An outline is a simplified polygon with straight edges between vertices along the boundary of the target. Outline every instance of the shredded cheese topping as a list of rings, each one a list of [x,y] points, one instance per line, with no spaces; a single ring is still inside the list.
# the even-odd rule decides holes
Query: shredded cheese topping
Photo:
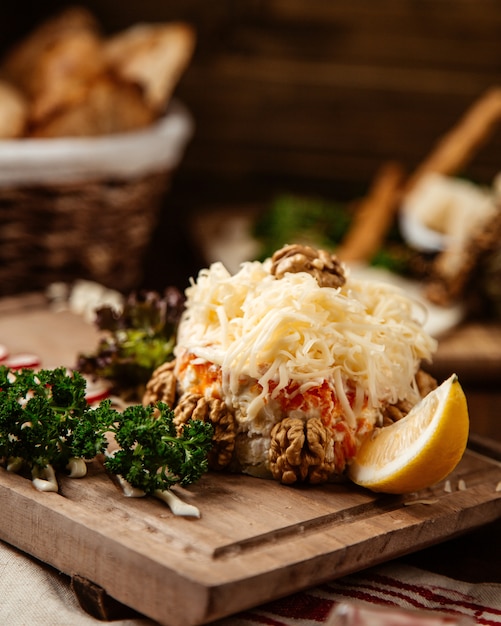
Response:
[[[190,353],[199,359],[217,364],[222,369],[223,391],[230,396],[236,396],[243,383],[251,379],[257,381],[261,389],[257,402],[252,402],[252,412],[256,413],[264,406],[267,396],[275,397],[290,383],[298,384],[301,393],[327,380],[333,385],[348,422],[353,425],[356,417],[348,392],[357,398],[355,405],[361,406],[363,398],[374,408],[406,398],[417,401],[418,394],[415,382],[415,374],[422,360],[429,360],[436,347],[436,341],[426,333],[416,315],[416,305],[399,289],[389,284],[355,280],[349,277],[342,288],[319,287],[314,277],[304,272],[289,273],[279,280],[269,273],[269,260],[262,263],[256,261],[243,263],[240,270],[232,276],[219,261],[202,270],[186,291],[186,311],[179,327],[176,355]]]

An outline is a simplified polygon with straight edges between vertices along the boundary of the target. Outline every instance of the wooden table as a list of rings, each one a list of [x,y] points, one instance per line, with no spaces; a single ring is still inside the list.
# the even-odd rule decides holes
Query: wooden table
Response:
[[[0,473],[0,538],[69,575],[81,598],[92,596],[91,610],[102,610],[102,616],[108,616],[109,597],[169,626],[184,626],[204,623],[350,573],[393,559],[414,558],[432,568],[435,557],[430,546],[444,543],[443,553],[454,551],[448,542],[487,524],[490,534],[482,532],[482,539],[498,532],[501,515],[501,495],[495,488],[501,481],[501,465],[484,454],[501,459],[501,448],[485,437],[472,442],[482,452],[469,451],[450,479],[452,493],[446,492],[443,483],[421,493],[402,497],[372,494],[347,485],[325,485],[306,490],[286,488],[272,481],[229,475],[208,475],[187,494],[201,508],[202,518],[196,522],[174,517],[161,503],[152,500],[128,501],[95,461],[86,480],[78,481],[61,476],[61,494],[40,494],[22,477]],[[98,335],[93,327],[68,311],[52,312],[38,293],[0,302],[0,343],[5,343],[11,352],[34,351],[40,355],[43,366],[74,365],[77,352],[94,347]],[[458,329],[459,347],[452,333],[437,354],[437,371],[453,362],[460,377],[462,367],[472,382],[480,380],[461,346],[470,347],[475,359],[484,364],[494,382],[500,365],[497,349],[490,350],[499,337],[498,330],[492,332],[470,326]],[[499,564],[498,554],[489,550],[486,555],[488,565]],[[482,344],[489,348],[489,357],[482,359]],[[474,570],[487,576],[487,565]],[[446,558],[441,564],[452,566],[456,561]],[[15,523],[21,513],[25,524]],[[471,342],[471,334],[484,340]],[[419,550],[419,555],[405,557]]]

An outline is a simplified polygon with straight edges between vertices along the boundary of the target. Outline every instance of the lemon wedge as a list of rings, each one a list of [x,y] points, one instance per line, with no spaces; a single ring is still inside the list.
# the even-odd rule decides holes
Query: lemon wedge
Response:
[[[362,442],[360,449],[348,468],[348,476],[355,483],[374,491],[398,494],[413,492],[426,488],[440,481],[450,474],[462,458],[467,444],[469,428],[469,418],[466,398],[456,374],[453,374],[412,408],[405,417],[389,426],[378,429]]]

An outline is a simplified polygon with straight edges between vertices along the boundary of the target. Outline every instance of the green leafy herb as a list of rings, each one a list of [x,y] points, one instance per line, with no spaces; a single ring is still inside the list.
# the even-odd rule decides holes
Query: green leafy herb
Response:
[[[150,378],[154,369],[172,358],[178,322],[184,307],[184,298],[176,287],[168,287],[162,295],[153,291],[147,291],[129,294],[122,311],[118,311],[107,305],[96,310],[96,327],[104,333],[94,353],[79,355],[77,367],[79,371],[105,379],[112,383],[116,391],[132,400],[139,400],[144,390],[144,386]]]
[[[65,368],[35,371],[26,369],[17,372],[0,365],[0,458],[8,465],[14,461],[29,468],[36,477],[46,468],[63,469],[75,458],[91,459],[107,450],[110,432],[114,436],[119,448],[105,459],[105,466],[108,471],[122,476],[132,485],[148,493],[167,489],[177,483],[187,485],[196,481],[207,471],[207,455],[212,444],[212,425],[199,421],[188,422],[181,434],[177,433],[173,420],[174,412],[164,403],[146,407],[133,405],[120,412],[113,408],[109,399],[103,401],[96,407],[90,407],[85,398],[86,381],[79,372],[68,373]]]
[[[175,484],[187,485],[197,481],[208,469],[207,456],[211,446],[212,434],[212,425],[199,420],[192,420],[185,425],[181,435],[177,435],[172,419],[173,415],[172,411],[165,403],[158,403],[156,407],[136,405],[125,409],[120,418],[111,429],[120,448],[111,456],[106,459],[105,466],[112,473],[122,476],[132,485],[150,494],[168,489]]]
[[[5,366],[0,366],[0,457],[20,459],[29,467],[41,469],[49,465],[57,469],[64,468],[73,457],[93,458],[105,445],[104,435],[96,429],[89,433],[85,449],[75,440],[73,434],[77,425],[88,420],[92,412],[85,398],[86,381],[78,372],[68,373],[65,368],[35,371],[30,369],[13,372]]]

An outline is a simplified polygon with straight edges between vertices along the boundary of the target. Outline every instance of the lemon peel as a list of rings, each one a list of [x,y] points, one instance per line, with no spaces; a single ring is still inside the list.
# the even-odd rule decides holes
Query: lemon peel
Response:
[[[446,478],[454,469],[462,458],[467,444],[469,429],[469,418],[466,397],[456,374],[451,376],[414,406],[405,417],[389,426],[378,429],[361,444],[360,448],[348,469],[348,476],[356,484],[375,491],[398,494],[413,492],[429,487]]]

